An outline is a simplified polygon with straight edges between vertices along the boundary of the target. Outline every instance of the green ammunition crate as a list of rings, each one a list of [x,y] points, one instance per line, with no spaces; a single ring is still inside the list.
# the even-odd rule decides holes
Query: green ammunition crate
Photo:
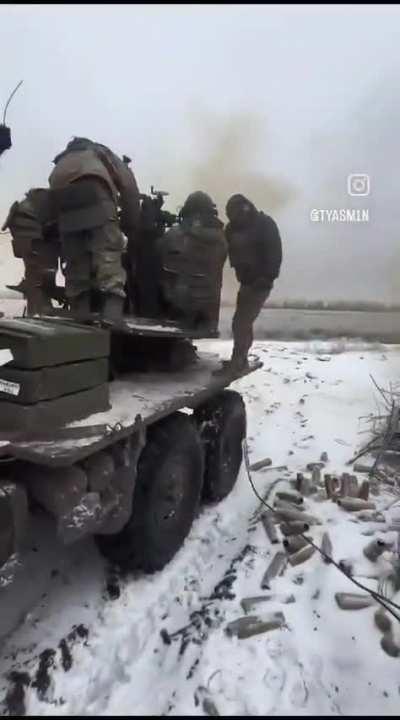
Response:
[[[50,430],[87,417],[96,413],[104,412],[110,408],[109,397],[109,385],[107,383],[91,389],[69,395],[28,405],[22,405],[2,400],[0,402],[0,431],[28,431],[34,429]]]
[[[89,389],[108,382],[109,367],[107,358],[92,360],[32,370],[21,369],[8,366],[0,367],[0,409],[3,399],[9,403],[30,404],[52,399]]]
[[[49,367],[82,361],[108,357],[110,352],[110,332],[106,330],[59,320],[27,318],[0,319],[0,349],[10,349],[14,358],[7,366],[22,369],[33,369]]]

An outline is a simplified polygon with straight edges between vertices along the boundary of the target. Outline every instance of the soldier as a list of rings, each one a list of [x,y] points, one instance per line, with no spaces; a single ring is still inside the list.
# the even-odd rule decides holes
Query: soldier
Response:
[[[3,124],[0,124],[0,155],[2,155],[4,151],[9,150],[12,146],[11,137],[11,133],[10,128]]]
[[[243,195],[235,194],[229,200],[225,209],[229,221],[225,231],[228,244],[228,252],[231,265],[234,269],[240,285],[235,312],[232,323],[233,345],[231,361],[223,363],[224,367],[217,373],[222,373],[227,368],[240,371],[246,368],[248,364],[247,356],[253,341],[253,325],[272,289],[274,281],[279,275],[282,258],[282,246],[278,227],[272,218],[260,211]]]
[[[53,195],[66,265],[66,293],[69,300],[72,314],[84,316],[94,309],[94,292],[99,296],[101,313],[106,317],[114,320],[122,315],[125,296],[126,273],[122,265],[122,254],[126,245],[121,229],[132,243],[138,228],[140,209],[139,193],[135,178],[128,165],[106,147],[89,139],[76,137],[70,142],[64,151],[54,159],[55,167],[48,179]],[[119,222],[118,208],[121,212]]]
[[[52,312],[51,298],[57,297],[56,278],[60,248],[58,241],[57,229],[48,216],[48,210],[49,190],[38,188],[29,191],[21,202],[14,202],[2,230],[9,229],[12,236],[12,244],[15,257],[23,259],[25,269],[25,277],[20,287],[27,300],[27,314],[31,316],[37,314],[47,314]]]
[[[179,321],[190,328],[216,330],[218,326],[218,321],[223,268],[227,254],[227,246],[223,230],[223,223],[218,219],[216,207],[211,198],[199,190],[189,195],[180,213],[180,224],[171,228],[159,241],[159,249],[161,264],[160,278],[164,307],[169,318]]]

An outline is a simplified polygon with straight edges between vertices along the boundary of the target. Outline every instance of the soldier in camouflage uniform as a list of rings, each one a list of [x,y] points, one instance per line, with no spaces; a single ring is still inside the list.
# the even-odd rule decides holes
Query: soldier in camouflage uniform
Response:
[[[243,195],[238,194],[232,196],[227,203],[226,212],[229,222],[225,229],[230,263],[234,269],[240,285],[235,312],[232,323],[232,331],[234,342],[231,359],[218,373],[222,373],[228,367],[241,371],[248,365],[247,356],[253,341],[253,325],[270,293],[275,280],[279,275],[282,258],[282,246],[278,227],[272,218],[260,211]]]
[[[55,297],[56,285],[56,277],[60,249],[56,226],[51,222],[47,212],[49,191],[43,188],[32,189],[26,194],[25,199],[12,205],[7,219],[3,226],[3,230],[9,229],[12,236],[12,244],[15,257],[23,259],[25,269],[25,277],[22,285],[27,301],[27,314],[30,315],[52,313],[51,297]]]
[[[98,308],[106,318],[114,319],[122,316],[125,294],[126,274],[122,265],[122,255],[126,244],[121,229],[133,243],[138,229],[140,209],[139,193],[135,178],[128,165],[106,147],[85,138],[74,138],[54,161],[55,167],[49,178],[66,264],[66,292],[73,315],[84,315]],[[100,301],[100,308],[93,307],[95,293]],[[122,211],[119,219],[118,207]]]
[[[205,193],[198,191],[188,196],[180,214],[180,224],[171,228],[159,241],[160,267],[160,282],[165,312],[168,317],[194,329],[217,330],[218,326],[223,267],[227,256],[227,246],[223,230],[223,223],[218,219],[216,207],[211,198]]]

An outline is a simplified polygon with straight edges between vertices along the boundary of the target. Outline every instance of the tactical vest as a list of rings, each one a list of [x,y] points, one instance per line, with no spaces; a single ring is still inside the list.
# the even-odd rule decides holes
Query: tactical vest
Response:
[[[223,231],[218,229],[205,227],[196,222],[190,225],[186,223],[180,227],[171,229],[160,239],[159,244],[161,286],[163,295],[166,301],[185,315],[189,316],[204,311],[213,316],[218,315],[222,282],[222,272],[227,253],[227,247]]]

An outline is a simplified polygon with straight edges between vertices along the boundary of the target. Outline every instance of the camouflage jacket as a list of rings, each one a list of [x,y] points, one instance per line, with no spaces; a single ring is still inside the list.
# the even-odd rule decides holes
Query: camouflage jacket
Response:
[[[135,229],[139,226],[140,206],[140,199],[139,192],[135,177],[130,168],[116,155],[106,147],[97,143],[86,142],[71,144],[71,148],[66,150],[55,158],[55,167],[49,177],[50,188],[54,190],[61,190],[77,180],[85,178],[97,178],[108,187],[111,196],[115,204],[121,208],[121,225],[125,233]]]

